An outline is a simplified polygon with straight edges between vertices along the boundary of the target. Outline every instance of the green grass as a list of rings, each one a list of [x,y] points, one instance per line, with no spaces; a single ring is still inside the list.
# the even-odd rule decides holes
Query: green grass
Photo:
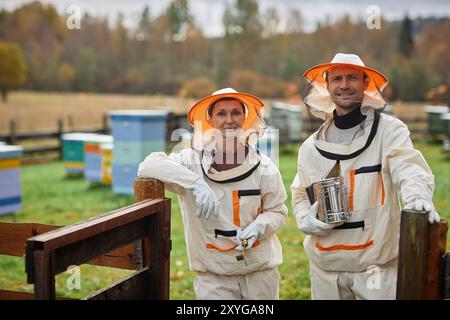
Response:
[[[114,195],[108,186],[93,185],[81,178],[66,176],[61,162],[51,163],[24,167],[22,173],[23,197],[23,210],[19,214],[0,217],[0,221],[17,222],[36,222],[57,225],[67,225],[134,203],[133,196]],[[289,195],[288,201],[289,215],[285,225],[278,234],[283,246],[284,263],[280,267],[281,279],[280,299],[310,299],[309,267],[302,243],[304,236],[297,228],[290,206],[290,195],[289,188],[295,174],[298,144],[282,149],[279,162],[286,189]],[[173,243],[171,255],[170,286],[171,299],[194,299],[193,288],[194,273],[189,271],[181,216],[176,195],[167,193],[172,200],[172,239]],[[422,151],[435,175],[436,181],[436,189],[434,199],[435,206],[442,217],[450,219],[450,159],[441,152],[441,145],[419,142],[414,145]],[[111,283],[130,273],[130,271],[87,265],[82,265],[81,270],[81,290],[68,290],[65,285],[70,273],[63,273],[57,276],[57,295],[61,295],[80,298]],[[31,285],[26,285],[23,258],[0,256],[0,288],[21,291],[32,291]]]

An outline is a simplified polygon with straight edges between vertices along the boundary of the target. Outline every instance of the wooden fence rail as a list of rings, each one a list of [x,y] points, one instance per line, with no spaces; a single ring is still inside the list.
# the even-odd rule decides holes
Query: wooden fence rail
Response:
[[[151,179],[137,179],[134,184],[137,203],[91,219],[65,227],[51,226],[39,224],[7,223],[0,223],[0,254],[22,256],[25,252],[25,266],[28,283],[34,284],[34,294],[0,290],[0,299],[56,299],[55,292],[55,276],[67,270],[69,266],[86,263],[128,269],[139,270],[133,274],[84,298],[85,299],[169,299],[169,268],[171,244],[170,235],[170,199],[164,198],[164,186],[161,182]]]
[[[57,158],[62,160],[63,152],[63,147],[61,139],[62,134],[75,132],[109,134],[110,128],[108,124],[108,117],[106,114],[102,116],[102,126],[98,128],[79,128],[75,131],[73,123],[65,126],[63,120],[59,119],[56,126],[57,130],[46,130],[37,132],[17,133],[17,124],[15,120],[10,120],[9,133],[7,134],[0,135],[0,140],[12,145],[16,144],[20,144],[26,141],[41,141],[51,139],[57,139],[57,144],[50,145],[46,142],[39,146],[25,147],[24,152],[25,156],[31,156],[40,153],[58,152]],[[180,141],[171,141],[171,134],[175,129],[188,127],[185,113],[181,114],[169,113],[167,121],[167,128],[166,141],[168,146],[173,146]],[[21,160],[26,164],[31,164],[35,162],[35,159],[30,159],[26,157]],[[51,161],[56,159],[47,159]]]
[[[55,145],[49,145],[48,143],[38,146],[26,147],[24,150],[25,155],[33,155],[39,153],[58,152],[58,158],[62,159],[62,144],[60,139],[62,134],[75,132],[96,133],[108,133],[109,129],[106,115],[103,115],[102,120],[103,124],[101,128],[94,128],[96,129],[89,128],[79,129],[75,131],[72,129],[68,130],[64,127],[64,123],[62,119],[57,120],[57,130],[47,130],[36,132],[17,133],[17,125],[15,120],[10,120],[9,133],[5,135],[0,135],[0,140],[12,145],[19,144],[25,141],[39,141],[51,139],[57,139],[58,143]]]

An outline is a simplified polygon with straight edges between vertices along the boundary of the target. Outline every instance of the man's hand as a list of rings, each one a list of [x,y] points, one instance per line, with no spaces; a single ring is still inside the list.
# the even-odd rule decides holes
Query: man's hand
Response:
[[[213,191],[209,186],[204,180],[200,178],[194,182],[192,186],[193,188],[193,193],[196,201],[197,207],[197,217],[208,219],[211,215],[218,216],[219,212],[220,204],[216,196]]]
[[[318,211],[318,202],[316,201],[310,208],[305,216],[300,220],[299,227],[305,234],[312,235],[317,235],[324,236],[329,234],[333,228],[344,223],[344,222],[333,224],[328,224],[323,222],[316,218]]]
[[[404,209],[411,210],[428,212],[428,220],[430,224],[434,223],[434,222],[438,223],[440,221],[440,217],[438,213],[436,211],[432,202],[426,200],[420,199],[415,199],[415,200],[405,205]]]

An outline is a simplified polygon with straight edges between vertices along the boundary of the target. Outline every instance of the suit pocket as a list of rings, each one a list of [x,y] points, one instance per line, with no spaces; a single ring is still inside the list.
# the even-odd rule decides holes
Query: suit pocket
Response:
[[[239,201],[241,226],[244,227],[256,219],[257,215],[261,212],[261,197],[259,189],[253,189],[249,190],[238,190],[239,197]]]
[[[381,171],[381,163],[380,165],[363,167],[350,171],[349,205],[349,211],[356,211],[374,208],[383,205],[385,196],[384,190],[384,186]]]

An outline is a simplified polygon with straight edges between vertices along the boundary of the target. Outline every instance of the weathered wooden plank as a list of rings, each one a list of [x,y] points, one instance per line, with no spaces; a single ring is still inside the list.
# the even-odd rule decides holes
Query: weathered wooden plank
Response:
[[[25,254],[26,243],[26,239],[57,229],[62,227],[58,226],[34,223],[14,223],[0,222],[0,254],[21,257]],[[142,259],[139,252],[136,251],[133,244],[114,250],[102,256],[88,262],[90,264],[126,269],[135,270],[141,264],[140,260]]]
[[[142,264],[141,260],[142,260],[141,252],[135,248],[136,244],[129,244],[122,247],[111,251],[101,256],[87,262],[88,264],[118,268],[123,269],[134,270],[139,269]]]
[[[60,273],[66,271],[69,266],[74,265],[80,265],[116,248],[129,244],[145,236],[146,234],[146,222],[144,218],[143,220],[135,221],[112,230],[106,231],[86,239],[52,250],[54,254],[53,271],[55,275]]]
[[[0,254],[14,256],[24,256],[25,250],[26,240],[31,237],[50,231],[60,228],[62,226],[57,226],[34,223],[14,223],[0,222]]]
[[[23,292],[13,291],[4,290],[0,290],[0,300],[34,300],[35,296],[34,293]],[[56,297],[57,300],[79,300],[77,299],[66,297]]]
[[[442,275],[443,277],[442,285],[443,297],[445,299],[449,299],[450,297],[450,252],[447,252],[443,259],[444,270]]]
[[[141,202],[147,200],[160,199],[164,198],[164,184],[160,181],[155,179],[149,178],[136,178],[134,181],[134,191],[136,202]],[[145,237],[141,242],[142,259],[144,268],[150,266],[149,246],[150,246],[148,237]]]
[[[170,249],[171,245],[170,240],[170,199],[164,199],[164,211],[159,212],[155,215],[148,218],[148,236],[143,239],[142,251],[144,266],[151,266],[149,273],[149,284],[147,294],[147,299],[169,299],[169,285]],[[134,188],[136,201],[142,201],[146,199],[164,198],[164,184],[156,179],[143,178],[139,178],[134,180]]]
[[[26,269],[28,277],[28,283],[33,283],[34,275],[33,264],[34,255],[30,253],[35,250],[50,250],[58,247],[62,247],[93,236],[99,233],[113,229],[130,222],[138,220],[162,210],[162,204],[161,200],[149,200],[114,211],[102,216],[96,217],[80,223],[48,232],[44,234],[33,237],[27,240]]]
[[[56,297],[55,292],[55,274],[53,268],[54,257],[52,252],[46,252],[38,250],[33,253],[34,257],[34,261],[35,279],[34,283],[35,299],[38,300],[55,300]]]
[[[149,268],[147,267],[121,280],[114,283],[109,286],[102,289],[88,296],[83,298],[82,300],[131,300],[144,299],[148,290],[149,280]]]
[[[34,300],[34,293],[20,292],[16,291],[0,290],[0,300]]]
[[[429,236],[426,260],[425,286],[424,299],[433,300],[442,299],[443,297],[441,281],[443,272],[445,272],[443,267],[442,260],[445,254],[446,250],[447,237],[448,225],[446,220],[441,220],[440,222],[429,225]]]
[[[107,231],[128,223],[145,218],[162,210],[162,200],[158,199],[154,200],[148,200],[122,208],[94,218],[65,227],[36,236],[27,240],[42,244],[41,250],[51,250],[59,247],[66,246],[72,243],[88,238],[101,232]]]
[[[26,253],[26,268],[29,282],[35,283],[35,299],[55,299],[55,275],[66,270],[68,266],[82,264],[106,253],[142,238],[146,238],[147,246],[143,250],[148,258],[146,262],[146,270],[129,277],[91,297],[111,299],[115,297],[119,299],[137,298],[168,299],[169,295],[170,235],[170,199],[158,199],[154,200],[146,200],[138,203],[80,223],[35,236],[27,240]],[[140,193],[144,196],[155,194],[154,190]],[[159,184],[163,188],[163,183],[155,182]]]
[[[147,200],[160,199],[164,198],[164,184],[160,181],[155,179],[145,178],[138,178],[134,180],[134,192],[136,201],[139,202]]]
[[[149,299],[155,299],[160,300],[165,299],[169,299],[169,291],[170,245],[170,200],[166,198],[166,208],[168,207],[169,212],[162,212],[154,216],[148,218],[153,220],[149,221],[149,235],[151,235],[148,240],[149,246],[149,253],[152,268],[150,271],[150,276]]]
[[[165,211],[162,217],[163,231],[162,238],[163,236],[162,248],[162,253],[161,251],[162,258],[161,265],[161,286],[160,299],[169,300],[170,296],[170,254],[172,246],[171,237],[171,203],[170,199],[166,199],[165,207]]]
[[[426,263],[426,257],[428,246],[429,236],[429,226],[427,213],[407,210],[403,210],[401,214],[398,273],[397,286],[397,299],[424,299]]]

